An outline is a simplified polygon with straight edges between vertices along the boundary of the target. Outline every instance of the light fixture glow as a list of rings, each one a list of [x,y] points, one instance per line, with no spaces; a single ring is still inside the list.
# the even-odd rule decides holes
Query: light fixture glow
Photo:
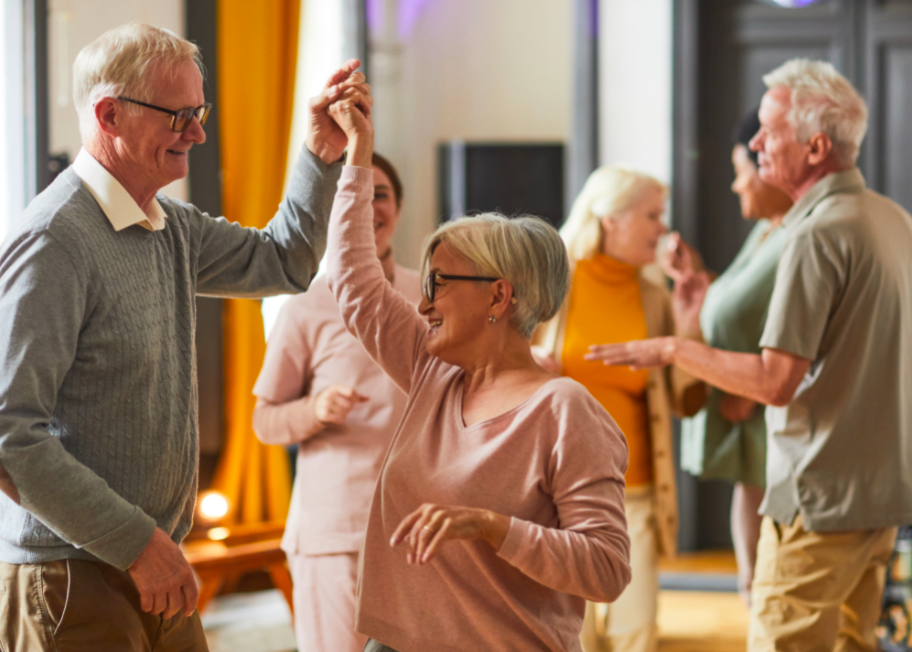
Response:
[[[789,8],[799,8],[807,6],[815,3],[820,0],[772,0],[777,4],[784,7]]]
[[[228,514],[230,508],[230,504],[227,498],[221,493],[214,491],[209,491],[202,494],[199,504],[199,513],[202,518],[209,521],[216,521],[224,517]]]
[[[213,541],[222,541],[228,538],[230,532],[227,527],[215,527],[208,530],[207,534],[207,538]]]

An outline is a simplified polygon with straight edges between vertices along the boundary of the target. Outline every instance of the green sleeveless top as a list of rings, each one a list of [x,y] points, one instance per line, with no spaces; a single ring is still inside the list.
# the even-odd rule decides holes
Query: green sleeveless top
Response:
[[[759,220],[750,233],[737,256],[728,269],[711,284],[702,307],[700,321],[705,340],[712,347],[744,353],[760,353],[759,343],[766,321],[780,254],[785,243],[786,229],[772,228],[768,220]],[[750,418],[742,423],[732,423],[724,419],[719,412],[720,391],[713,388],[705,407],[692,418],[683,420],[681,451],[681,464],[683,469],[700,477],[740,482],[761,487],[765,486],[766,432],[763,406],[758,406]]]

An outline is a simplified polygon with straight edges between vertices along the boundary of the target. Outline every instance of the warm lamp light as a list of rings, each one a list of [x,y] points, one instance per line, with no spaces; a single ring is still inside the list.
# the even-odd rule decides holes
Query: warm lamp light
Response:
[[[213,541],[222,541],[228,538],[230,534],[230,530],[226,527],[215,527],[207,531],[207,538]]]
[[[224,494],[211,490],[203,493],[200,497],[197,508],[197,512],[199,520],[206,523],[214,523],[224,518],[230,512],[230,502]]]

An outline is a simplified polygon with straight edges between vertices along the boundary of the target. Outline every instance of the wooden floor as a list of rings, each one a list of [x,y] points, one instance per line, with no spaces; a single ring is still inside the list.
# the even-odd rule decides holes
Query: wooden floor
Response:
[[[737,565],[733,551],[725,550],[712,550],[687,553],[681,553],[674,559],[669,560],[664,558],[660,560],[660,572],[695,573],[710,573],[714,574],[729,573],[733,575],[737,573]]]
[[[658,622],[660,633],[659,652],[745,652],[748,612],[736,593],[661,591],[659,598]],[[294,639],[290,623],[291,617],[281,593],[274,591],[235,594],[215,599],[201,617],[211,652],[293,652]],[[733,554],[724,552],[704,552],[682,555],[673,562],[662,562],[662,573],[699,573],[722,574],[736,572]]]
[[[746,645],[746,636],[748,620],[748,611],[737,594],[675,591],[662,591],[659,598],[658,622],[660,633],[659,651],[664,652],[744,652]]]
[[[660,632],[659,652],[743,652],[746,648],[746,638],[748,619],[748,610],[736,593],[693,592],[687,591],[661,591],[659,599],[658,623]],[[736,572],[736,564],[732,552],[701,552],[681,555],[675,561],[663,561],[661,568],[662,572],[719,574]]]

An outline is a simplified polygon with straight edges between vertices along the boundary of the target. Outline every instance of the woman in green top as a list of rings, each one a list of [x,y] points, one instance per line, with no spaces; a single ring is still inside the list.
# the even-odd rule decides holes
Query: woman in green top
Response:
[[[738,129],[732,157],[736,177],[731,190],[739,196],[743,218],[757,221],[735,260],[707,289],[700,316],[703,337],[710,346],[738,352],[760,353],[759,341],[765,324],[779,257],[785,240],[785,230],[778,227],[793,202],[782,192],[759,178],[757,155],[747,146],[760,127],[756,110],[744,118]],[[763,409],[752,401],[713,389],[705,407],[693,418],[683,420],[681,462],[683,469],[703,478],[727,480],[735,483],[731,512],[731,529],[739,571],[739,591],[748,605],[761,518],[758,511],[765,487],[766,431]],[[662,262],[667,272],[681,288],[691,272],[702,273],[699,257],[674,238]]]

